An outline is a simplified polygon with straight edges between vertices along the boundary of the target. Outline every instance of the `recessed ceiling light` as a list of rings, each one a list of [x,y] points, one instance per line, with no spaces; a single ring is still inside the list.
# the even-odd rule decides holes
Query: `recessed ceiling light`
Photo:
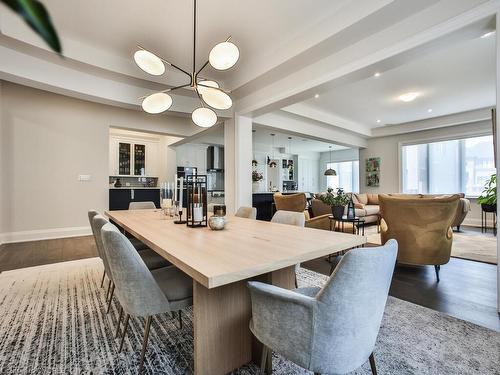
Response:
[[[429,113],[431,113],[433,111],[430,107],[427,111]]]
[[[410,102],[417,98],[419,95],[419,93],[415,92],[410,92],[403,94],[398,97],[398,99],[404,102]]]
[[[381,121],[382,120],[378,119],[377,118],[376,123],[380,123]]]
[[[374,77],[378,78],[379,76],[380,78],[381,73],[380,72],[376,72],[374,75]]]
[[[481,38],[487,38],[495,34],[495,31],[491,31],[489,32],[488,32],[482,35]]]
[[[315,94],[314,97],[314,98],[318,99],[316,98],[319,98],[320,95],[319,94]]]

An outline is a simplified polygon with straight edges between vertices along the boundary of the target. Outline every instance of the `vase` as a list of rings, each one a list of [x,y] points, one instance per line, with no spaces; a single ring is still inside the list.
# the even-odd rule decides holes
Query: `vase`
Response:
[[[482,210],[485,212],[496,212],[497,210],[497,206],[494,204],[481,204]]]
[[[122,187],[122,182],[121,184],[120,178],[117,178],[114,185],[117,189],[118,188]]]
[[[259,192],[260,190],[260,181],[253,181],[252,186],[252,191],[255,192]]]
[[[331,207],[332,211],[332,214],[334,218],[338,220],[342,219],[343,213],[344,215],[345,206],[333,206]]]

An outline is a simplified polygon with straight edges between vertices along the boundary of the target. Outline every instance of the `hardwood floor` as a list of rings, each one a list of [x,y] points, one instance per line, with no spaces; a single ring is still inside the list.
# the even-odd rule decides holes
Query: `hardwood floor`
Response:
[[[454,258],[448,264],[441,267],[441,281],[437,284],[433,267],[410,267],[398,266],[395,271],[390,291],[392,296],[430,308],[495,330],[500,331],[500,318],[497,312],[496,299],[496,266],[489,264]],[[78,237],[0,245],[0,272],[14,269],[97,256],[94,240],[92,236]],[[330,264],[323,258],[301,264],[307,268],[328,275],[330,271]]]

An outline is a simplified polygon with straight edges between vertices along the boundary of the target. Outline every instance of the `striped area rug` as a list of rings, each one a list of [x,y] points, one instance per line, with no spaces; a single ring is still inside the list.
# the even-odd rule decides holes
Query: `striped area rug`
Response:
[[[0,374],[136,374],[143,332],[144,320],[132,318],[123,353],[119,354],[114,336],[118,314],[117,304],[113,303],[110,314],[105,314],[105,290],[99,287],[102,268],[99,259],[93,258],[0,273]],[[380,374],[500,374],[500,333],[496,332],[393,298],[389,298],[375,353]],[[168,315],[156,316],[153,321],[144,374],[191,374],[193,349],[191,310],[186,310],[183,315],[183,329],[178,329],[178,320]],[[272,362],[276,374],[309,374],[275,354]],[[299,286],[323,285],[327,277],[302,268],[299,275]],[[257,368],[251,364],[235,372],[244,375],[257,374]],[[369,366],[365,365],[355,374],[370,374]]]

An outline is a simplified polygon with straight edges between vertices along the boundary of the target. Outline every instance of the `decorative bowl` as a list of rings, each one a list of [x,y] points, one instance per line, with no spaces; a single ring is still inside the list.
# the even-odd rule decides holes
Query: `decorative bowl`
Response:
[[[226,222],[226,221],[225,217],[221,216],[214,216],[216,215],[212,216],[208,219],[208,224],[211,230],[223,230],[225,226]]]

